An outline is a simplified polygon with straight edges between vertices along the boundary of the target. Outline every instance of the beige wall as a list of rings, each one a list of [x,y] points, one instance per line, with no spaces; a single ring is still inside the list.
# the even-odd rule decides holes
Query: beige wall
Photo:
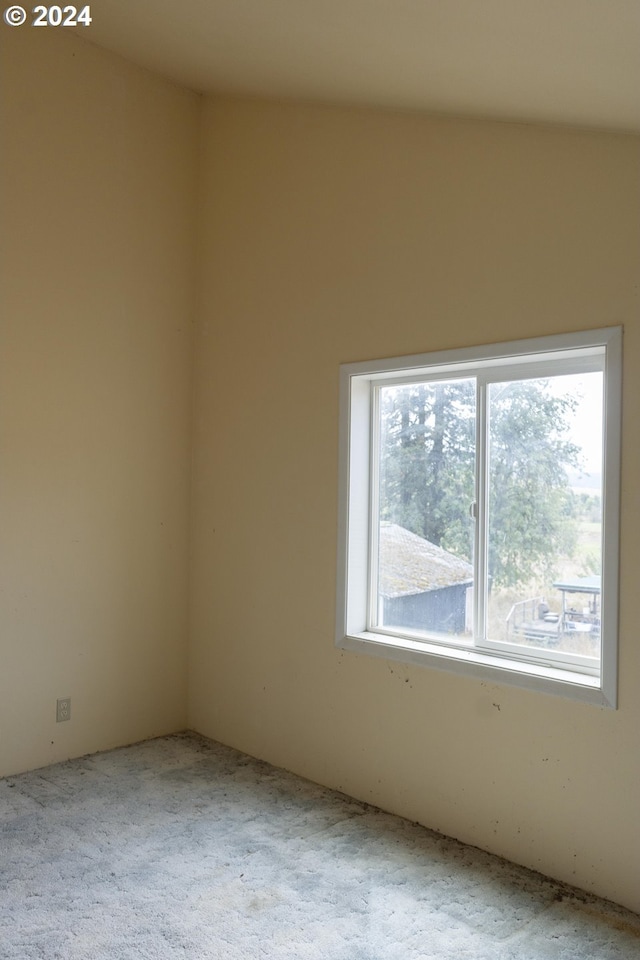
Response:
[[[186,722],[187,534],[194,223],[199,102],[196,97],[60,31],[3,28],[2,61],[2,311],[0,337],[0,638],[0,775],[181,728]],[[72,721],[55,724],[56,697],[72,697]]]
[[[640,645],[638,641],[637,573],[640,566],[637,418],[640,411],[639,142],[637,138],[491,123],[450,121],[398,114],[210,100],[204,110],[202,311],[198,342],[190,724],[209,736],[508,858],[640,909],[640,750]],[[341,362],[402,354],[624,323],[625,350],[620,709],[615,711],[340,651],[334,647],[338,369]]]

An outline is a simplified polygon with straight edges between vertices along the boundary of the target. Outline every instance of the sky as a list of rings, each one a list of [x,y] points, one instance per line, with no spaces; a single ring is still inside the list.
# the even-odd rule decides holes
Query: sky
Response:
[[[602,372],[591,373],[554,377],[550,379],[550,386],[553,392],[559,395],[571,394],[579,398],[580,402],[572,417],[569,438],[583,449],[584,470],[600,478],[602,467],[602,434],[603,412],[602,389],[603,379]]]

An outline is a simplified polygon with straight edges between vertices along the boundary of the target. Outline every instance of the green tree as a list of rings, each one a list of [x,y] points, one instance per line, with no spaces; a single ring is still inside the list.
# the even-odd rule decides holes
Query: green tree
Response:
[[[532,380],[490,386],[489,449],[489,573],[494,586],[513,586],[537,576],[550,576],[557,557],[571,551],[575,535],[574,507],[565,467],[578,464],[578,448],[565,438],[569,417],[577,402],[571,397],[554,396],[546,380]],[[385,387],[381,392],[380,517],[398,524],[456,555],[471,560],[474,528],[469,513],[475,494],[476,401],[473,379]]]
[[[384,388],[381,392],[381,517],[402,526],[461,557],[471,559],[472,531],[469,509],[474,497],[475,455],[475,385],[471,379]]]
[[[574,497],[568,483],[566,467],[579,465],[579,448],[566,439],[569,418],[578,401],[572,396],[556,396],[550,392],[548,381],[532,380],[492,385],[490,402],[490,424],[489,569],[494,584],[511,587],[534,578],[551,579],[559,556],[571,554],[576,538]]]

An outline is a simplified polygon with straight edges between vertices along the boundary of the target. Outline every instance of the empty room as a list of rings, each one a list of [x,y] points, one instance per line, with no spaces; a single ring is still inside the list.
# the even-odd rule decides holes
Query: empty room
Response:
[[[631,960],[640,956],[640,609],[634,606],[640,560],[640,7],[636,0],[341,0],[102,0],[77,7],[5,5],[1,26],[0,506],[0,960],[187,958],[335,960]]]

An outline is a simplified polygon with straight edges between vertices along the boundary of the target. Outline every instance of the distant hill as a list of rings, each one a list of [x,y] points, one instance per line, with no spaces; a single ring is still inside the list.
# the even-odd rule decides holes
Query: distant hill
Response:
[[[600,472],[594,473],[583,473],[577,470],[569,469],[567,472],[569,483],[572,489],[596,494],[601,493],[602,485],[602,477]]]

